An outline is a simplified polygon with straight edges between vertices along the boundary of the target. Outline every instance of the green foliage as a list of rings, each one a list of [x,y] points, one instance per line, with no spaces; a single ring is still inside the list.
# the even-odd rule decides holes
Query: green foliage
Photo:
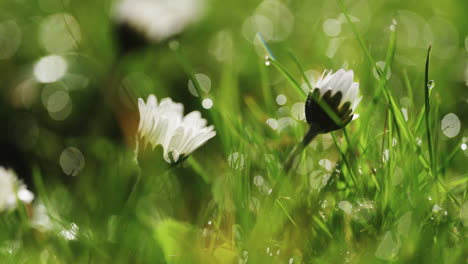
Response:
[[[14,56],[0,61],[2,84],[0,99],[1,140],[13,144],[20,152],[15,158],[25,162],[23,177],[36,196],[33,204],[22,204],[15,210],[0,213],[0,263],[398,263],[463,263],[467,261],[468,205],[466,86],[466,55],[468,51],[467,1],[424,2],[372,1],[280,1],[294,16],[294,29],[286,40],[277,42],[264,40],[259,36],[251,43],[245,38],[244,22],[261,2],[257,1],[210,1],[204,19],[170,41],[152,45],[118,58],[114,24],[109,16],[111,1],[43,1],[1,1],[0,6],[0,35],[3,21],[14,20],[22,30],[21,44]],[[198,109],[215,128],[218,135],[174,167],[163,160],[161,147],[136,146],[138,122],[137,98],[145,98],[152,93],[160,99],[168,96],[184,104],[185,113]],[[342,67],[355,70],[363,99],[356,111],[360,115],[342,130],[318,136],[295,160],[289,173],[282,167],[289,154],[307,132],[308,126],[297,114],[316,78],[308,69],[322,72],[325,68],[336,70]],[[41,19],[57,12],[66,12],[75,17],[81,28],[81,42],[74,49],[59,55],[67,59],[72,77],[55,82],[66,87],[73,104],[72,113],[63,120],[55,120],[41,97],[49,85],[32,81],[33,85],[19,86],[33,78],[33,64],[48,52],[39,44]],[[67,175],[60,161],[63,150],[69,147],[77,148],[84,157],[84,166],[75,176]],[[441,120],[448,112],[457,114],[463,128],[454,138],[446,136]],[[323,32],[328,18],[340,21],[340,31],[336,37]],[[203,73],[211,79],[211,90],[206,91],[196,73]],[[18,87],[32,89],[31,102],[25,97],[18,101]],[[207,98],[214,100],[213,108],[205,109],[201,104]],[[194,98],[187,88],[190,80],[199,96]],[[275,100],[281,93],[288,101],[281,106]],[[432,88],[427,85],[432,79],[437,84]],[[441,31],[440,24],[450,28]],[[56,11],[44,10],[44,5]]]

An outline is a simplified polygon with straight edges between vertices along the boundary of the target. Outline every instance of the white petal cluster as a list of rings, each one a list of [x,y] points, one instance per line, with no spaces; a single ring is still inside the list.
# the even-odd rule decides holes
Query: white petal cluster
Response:
[[[362,97],[358,98],[359,90],[359,83],[354,81],[354,73],[352,70],[346,71],[343,69],[339,69],[336,73],[324,71],[324,72],[316,84],[315,87],[320,89],[320,92],[322,96],[329,90],[331,90],[331,95],[333,95],[340,91],[342,94],[342,98],[338,107],[339,109],[345,102],[351,102],[351,107],[353,112],[360,102]]]
[[[140,119],[138,134],[145,144],[149,143],[154,148],[158,145],[162,145],[164,152],[164,159],[168,162],[177,162],[179,158],[187,156],[203,144],[216,135],[213,126],[207,126],[207,120],[203,119],[199,111],[194,111],[184,116],[182,104],[173,102],[171,98],[163,98],[159,104],[155,95],[149,95],[146,104],[142,98],[138,98],[138,104]]]
[[[114,10],[116,22],[128,24],[136,30],[146,35],[147,38],[155,42],[159,42],[181,32],[189,25],[197,20],[200,16],[203,10],[203,0],[119,0],[116,5]]]
[[[24,202],[29,203],[34,199],[34,194],[28,190],[22,182],[17,179],[17,177],[13,171],[0,166],[0,211],[8,210],[16,208],[18,199]]]

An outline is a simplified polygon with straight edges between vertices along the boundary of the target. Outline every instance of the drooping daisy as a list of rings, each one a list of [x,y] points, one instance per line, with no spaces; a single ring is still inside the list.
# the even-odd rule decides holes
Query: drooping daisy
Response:
[[[308,131],[299,145],[295,147],[289,155],[285,163],[286,170],[290,169],[294,159],[318,134],[330,132],[345,127],[353,118],[354,112],[362,97],[358,97],[359,91],[359,83],[354,82],[354,73],[352,70],[346,71],[341,69],[335,73],[325,71],[308,95],[305,105],[305,114],[307,122],[310,127]]]
[[[120,37],[131,38],[139,38],[134,34],[126,34],[129,33],[138,33],[145,36],[149,41],[157,43],[165,40],[173,36],[182,32],[186,27],[199,19],[203,10],[204,0],[118,0],[114,8],[114,16],[117,23],[120,27],[120,31],[124,31],[124,36]],[[134,44],[135,39],[121,39]]]
[[[12,169],[6,169],[0,165],[0,211],[8,210],[16,208],[17,204],[17,199],[26,203],[30,203],[34,198],[34,194],[28,190],[22,182],[18,180],[16,175]]]
[[[305,111],[306,119],[310,126],[314,126],[320,133],[324,133],[336,130],[342,128],[352,120],[354,111],[361,99],[358,95],[359,91],[359,83],[353,81],[354,73],[352,70],[346,71],[341,69],[335,73],[329,72],[328,73],[324,72],[319,80],[316,84],[314,89],[310,91],[306,102]],[[336,116],[339,120],[334,119],[324,108],[322,104],[325,104],[329,106],[329,110],[333,111]]]
[[[139,136],[145,145],[149,143],[153,149],[160,144],[163,148],[164,158],[169,163],[177,161],[186,157],[196,149],[216,135],[213,126],[207,126],[207,121],[201,117],[200,111],[194,111],[184,116],[182,104],[173,102],[171,98],[163,98],[159,104],[155,95],[149,95],[146,104],[142,98],[138,98],[138,104],[140,117],[140,121],[138,131]]]

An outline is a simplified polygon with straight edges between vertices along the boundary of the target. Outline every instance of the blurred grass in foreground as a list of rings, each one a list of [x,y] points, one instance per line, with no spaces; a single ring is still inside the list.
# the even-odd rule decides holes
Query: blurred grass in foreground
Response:
[[[14,167],[36,194],[34,203],[0,215],[0,263],[364,263],[465,263],[468,257],[467,146],[467,86],[468,22],[465,18],[466,1],[413,3],[358,1],[228,1],[210,1],[204,19],[172,41],[149,46],[122,58],[117,57],[117,45],[110,13],[112,1],[42,1],[7,1],[0,3],[0,33],[9,32],[7,40],[2,39],[3,54],[17,41],[17,51],[0,62],[2,83],[0,112],[2,156],[11,157]],[[197,108],[215,126],[218,135],[177,167],[171,167],[162,159],[162,149],[141,148],[136,162],[133,137],[139,120],[136,99],[152,93],[184,103],[186,113]],[[281,166],[291,150],[308,129],[303,116],[305,77],[313,84],[324,69],[341,68],[354,69],[359,79],[363,100],[357,110],[360,116],[342,131],[318,136],[294,164],[293,171],[286,176]],[[46,84],[38,83],[32,74],[34,65],[40,58],[53,54],[63,56],[68,66],[65,78]],[[50,111],[49,95],[64,91],[68,93],[71,111]],[[260,13],[269,19],[272,28],[249,25],[256,12],[267,12],[259,6],[273,3],[278,13]],[[57,34],[44,32],[50,19],[59,25],[64,12],[71,16]],[[433,44],[427,81],[425,77],[426,48]],[[271,55],[255,36],[258,31],[265,37]],[[211,99],[214,106],[203,108],[204,99]],[[44,43],[44,35],[59,36]],[[449,113],[455,113],[456,118],[445,119]],[[287,26],[292,18],[292,29]]]

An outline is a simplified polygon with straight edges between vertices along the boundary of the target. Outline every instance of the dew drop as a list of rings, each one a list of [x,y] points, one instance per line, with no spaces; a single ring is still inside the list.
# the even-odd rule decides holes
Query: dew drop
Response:
[[[427,86],[430,90],[434,88],[435,86],[435,81],[433,80],[429,80],[427,84]]]
[[[265,65],[268,66],[272,65],[271,64],[271,63],[268,59],[266,62],[265,60]]]
[[[462,145],[461,143],[461,148],[463,151],[467,150],[467,145],[468,144],[464,143]]]

